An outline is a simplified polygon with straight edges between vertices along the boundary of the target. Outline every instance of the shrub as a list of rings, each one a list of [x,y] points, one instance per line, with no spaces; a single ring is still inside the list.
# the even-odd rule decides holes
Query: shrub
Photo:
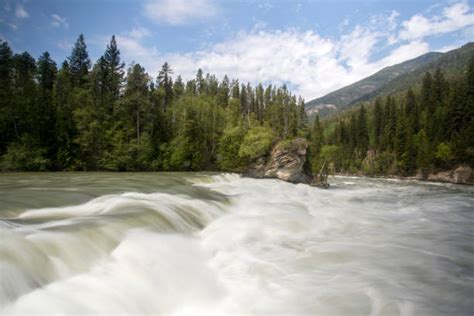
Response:
[[[239,150],[239,157],[250,160],[257,158],[266,154],[270,151],[272,144],[276,137],[271,128],[258,126],[250,129],[245,136]]]

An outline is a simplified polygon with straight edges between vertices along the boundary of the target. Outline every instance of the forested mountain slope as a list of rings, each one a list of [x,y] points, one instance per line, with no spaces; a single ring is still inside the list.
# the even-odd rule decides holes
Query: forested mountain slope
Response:
[[[455,72],[445,74],[439,67],[434,72],[425,72],[419,82],[414,83],[417,89],[410,88],[385,96],[338,113],[321,122],[316,118],[310,132],[313,170],[317,170],[326,161],[330,162],[334,172],[379,175],[394,175],[411,176],[417,174],[422,178],[439,171],[452,170],[461,165],[474,167],[474,53],[468,58],[469,64]],[[474,182],[472,171],[470,171],[469,182]]]
[[[474,52],[474,43],[468,43],[460,48],[444,53],[431,52],[405,62],[385,68],[374,74],[355,83],[308,102],[306,108],[311,113],[317,112],[321,118],[354,106],[366,101],[372,101],[377,97],[405,90],[409,87],[419,83],[426,72],[433,72],[439,67],[448,79],[452,77],[459,76],[466,68],[470,57]]]

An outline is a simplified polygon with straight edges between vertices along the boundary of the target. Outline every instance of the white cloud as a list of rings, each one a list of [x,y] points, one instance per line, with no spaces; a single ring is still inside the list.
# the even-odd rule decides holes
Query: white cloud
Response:
[[[408,60],[429,52],[429,47],[428,43],[421,41],[414,41],[407,44],[398,47],[394,49],[385,57],[380,60],[375,64],[375,68],[379,69],[399,63],[403,61]]]
[[[52,14],[51,17],[51,25],[54,27],[62,27],[60,26],[67,28],[69,27],[69,25],[66,18],[61,16],[57,14]]]
[[[144,7],[145,11],[144,12],[145,16],[158,23],[165,23],[173,25],[181,25],[189,23],[196,20],[206,20],[216,15],[218,11],[217,6],[210,0],[149,0]]]
[[[410,20],[402,22],[402,29],[399,34],[399,38],[403,40],[414,40],[423,38],[429,36],[443,34],[459,30],[471,25],[474,25],[474,15],[471,11],[469,4],[466,2],[461,2],[450,5],[452,6],[444,8],[441,15],[436,15],[428,18],[423,15],[418,14],[409,19]]]
[[[151,35],[151,33],[147,28],[141,27],[135,27],[126,35],[128,35],[132,38],[137,39],[141,39],[143,38]]]
[[[420,55],[428,50],[427,43],[417,42],[399,47],[386,57],[371,63],[369,58],[374,49],[376,38],[370,33],[364,31],[360,26],[353,31],[337,40],[326,39],[311,31],[300,31],[292,29],[284,31],[265,31],[259,30],[239,34],[223,42],[214,45],[204,50],[183,54],[160,54],[156,48],[148,48],[137,39],[130,36],[118,36],[117,41],[123,57],[128,61],[134,60],[145,66],[147,70],[152,76],[156,76],[162,64],[166,61],[170,63],[176,75],[180,74],[187,79],[193,78],[198,68],[202,68],[204,72],[210,72],[221,78],[226,74],[232,78],[237,78],[242,82],[284,84],[290,84],[297,94],[303,95],[307,100],[317,97],[369,75],[386,66]]]
[[[15,15],[17,18],[21,18],[21,19],[30,17],[29,16],[29,14],[21,4],[17,4],[16,6]]]
[[[422,38],[428,34],[433,34],[433,22],[443,25],[443,30],[460,30],[468,32],[466,27],[459,29],[459,23],[456,27],[446,25],[455,17],[466,20],[469,10],[465,3],[459,3],[450,6],[443,10],[443,17],[424,17],[430,26],[419,29],[420,33],[426,35],[408,36],[400,42],[400,30],[405,31],[409,24],[423,16],[417,15],[405,21],[399,21],[399,13],[394,11],[373,18],[364,26],[358,25],[346,30],[339,38],[325,37],[316,32],[296,29],[276,30],[268,30],[266,26],[256,27],[249,31],[230,35],[225,41],[205,46],[202,50],[185,53],[161,53],[157,47],[147,45],[147,36],[151,35],[150,31],[139,27],[117,37],[118,44],[125,61],[136,61],[143,65],[152,76],[156,77],[164,61],[169,62],[174,71],[175,76],[181,75],[186,79],[193,79],[198,68],[217,75],[221,79],[225,74],[232,78],[238,78],[241,82],[282,84],[286,82],[296,94],[300,94],[308,101],[359,80],[384,68],[419,56],[429,51],[431,46]],[[440,50],[453,48],[454,42]],[[463,21],[462,25],[469,24]]]
[[[71,51],[71,50],[73,47],[73,43],[71,41],[67,40],[63,40],[56,43],[57,47],[58,47],[62,50],[67,51]]]

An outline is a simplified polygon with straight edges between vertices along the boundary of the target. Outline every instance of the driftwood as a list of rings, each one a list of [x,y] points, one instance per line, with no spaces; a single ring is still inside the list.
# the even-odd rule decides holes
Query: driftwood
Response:
[[[327,165],[327,161],[325,160],[317,176],[314,177],[312,184],[314,186],[322,188],[329,188],[328,177],[329,173]]]

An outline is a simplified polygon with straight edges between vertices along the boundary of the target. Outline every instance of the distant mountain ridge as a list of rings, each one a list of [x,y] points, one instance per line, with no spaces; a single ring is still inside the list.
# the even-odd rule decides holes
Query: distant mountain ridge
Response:
[[[330,93],[322,97],[310,101],[305,105],[309,114],[318,113],[322,117],[328,116],[366,101],[374,100],[377,97],[404,90],[420,81],[423,75],[428,71],[433,72],[439,67],[447,76],[456,75],[464,69],[468,62],[470,57],[474,56],[474,43],[471,42],[457,49],[444,53],[434,52],[430,52],[413,59],[391,66],[384,68],[376,73],[359,81]]]

